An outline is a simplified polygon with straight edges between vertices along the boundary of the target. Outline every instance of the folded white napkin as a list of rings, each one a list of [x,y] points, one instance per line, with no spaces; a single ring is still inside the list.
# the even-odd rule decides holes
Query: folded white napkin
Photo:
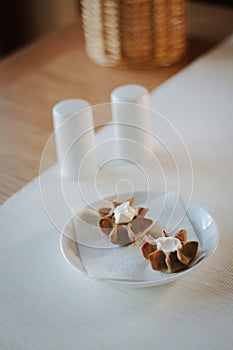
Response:
[[[142,239],[130,245],[120,247],[109,242],[106,236],[99,230],[98,225],[99,215],[96,207],[106,206],[106,201],[100,201],[95,204],[93,208],[89,207],[75,212],[75,216],[71,220],[64,233],[69,238],[77,242],[77,246],[78,254],[84,268],[89,276],[97,278],[115,279],[141,281],[160,279],[164,278],[164,274],[157,271],[153,271],[148,261],[144,259],[141,253],[141,249]],[[186,229],[188,234],[188,240],[198,240],[196,233],[187,215],[184,203],[178,195],[174,192],[169,192],[151,200],[146,204],[149,208],[148,217],[152,218],[155,222],[149,233],[156,237],[161,236],[164,229],[171,235],[176,233],[179,229]]]

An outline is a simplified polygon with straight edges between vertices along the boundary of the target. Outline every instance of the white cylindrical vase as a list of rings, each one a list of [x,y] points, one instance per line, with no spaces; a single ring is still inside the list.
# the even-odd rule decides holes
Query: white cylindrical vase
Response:
[[[112,115],[112,119],[114,124],[116,143],[116,154],[119,158],[133,161],[143,159],[149,155],[150,155],[153,150],[153,145],[151,131],[151,116],[149,100],[149,93],[147,89],[140,85],[130,84],[121,86],[112,91],[111,95]]]
[[[57,158],[62,177],[72,180],[75,180],[88,178],[95,175],[96,169],[96,161],[94,147],[94,126],[91,106],[87,101],[75,98],[76,99],[70,99],[64,100],[58,103],[53,107],[52,111]],[[88,162],[84,161],[88,154]]]

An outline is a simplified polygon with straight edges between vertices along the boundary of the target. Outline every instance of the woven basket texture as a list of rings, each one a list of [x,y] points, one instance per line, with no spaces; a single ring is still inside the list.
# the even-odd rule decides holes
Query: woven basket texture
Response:
[[[90,59],[99,65],[113,67],[126,66],[132,68],[142,68],[146,69],[158,66],[168,66],[177,62],[184,55],[186,48],[186,24],[187,20],[185,0],[81,0],[81,13],[86,49],[88,55]]]

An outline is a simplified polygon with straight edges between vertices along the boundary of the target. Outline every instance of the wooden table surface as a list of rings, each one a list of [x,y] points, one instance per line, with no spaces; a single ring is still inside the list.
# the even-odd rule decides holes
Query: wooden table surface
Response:
[[[134,71],[100,67],[91,62],[86,55],[81,30],[80,20],[41,39],[0,61],[0,140],[1,144],[0,151],[0,203],[2,203],[14,193],[33,178],[37,176],[42,152],[48,138],[52,131],[51,107],[57,102],[64,99],[75,97],[87,99],[92,104],[98,104],[104,102],[108,102],[111,90],[117,86],[129,83],[135,83],[142,84],[150,90],[156,87],[188,64],[197,57],[215,45],[233,31],[233,9],[189,3],[188,7],[189,13],[188,48],[186,56],[177,64],[170,67],[154,69],[150,71]],[[107,121],[108,116],[95,116],[95,124]],[[54,154],[51,154],[51,162],[55,161]]]

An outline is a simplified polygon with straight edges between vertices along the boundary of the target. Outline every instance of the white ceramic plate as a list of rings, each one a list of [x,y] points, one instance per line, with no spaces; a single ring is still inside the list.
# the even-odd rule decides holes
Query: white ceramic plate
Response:
[[[175,274],[167,274],[152,270],[148,261],[142,257],[140,250],[140,246],[132,244],[130,248],[122,247],[114,247],[107,249],[89,247],[84,244],[78,243],[66,236],[66,231],[72,227],[70,224],[71,220],[66,225],[61,236],[60,243],[61,250],[65,258],[76,270],[90,278],[132,287],[144,287],[165,284],[180,278],[185,275],[190,273],[195,269],[201,266],[214,252],[217,246],[219,239],[219,235],[216,223],[206,210],[191,200],[186,214],[187,218],[190,222],[199,242],[199,254],[193,265],[187,269]],[[141,191],[134,193],[135,202],[135,206],[146,206],[150,208],[150,202],[162,194],[154,191],[149,193]],[[118,276],[115,266],[128,270]],[[130,194],[126,193],[121,196],[126,199]],[[98,207],[98,202],[94,202],[93,206]],[[109,265],[113,265],[113,270],[109,269]],[[125,266],[124,259],[127,259]],[[100,201],[100,207],[103,201]],[[107,273],[105,268],[107,265]],[[108,198],[112,198],[110,195]]]

